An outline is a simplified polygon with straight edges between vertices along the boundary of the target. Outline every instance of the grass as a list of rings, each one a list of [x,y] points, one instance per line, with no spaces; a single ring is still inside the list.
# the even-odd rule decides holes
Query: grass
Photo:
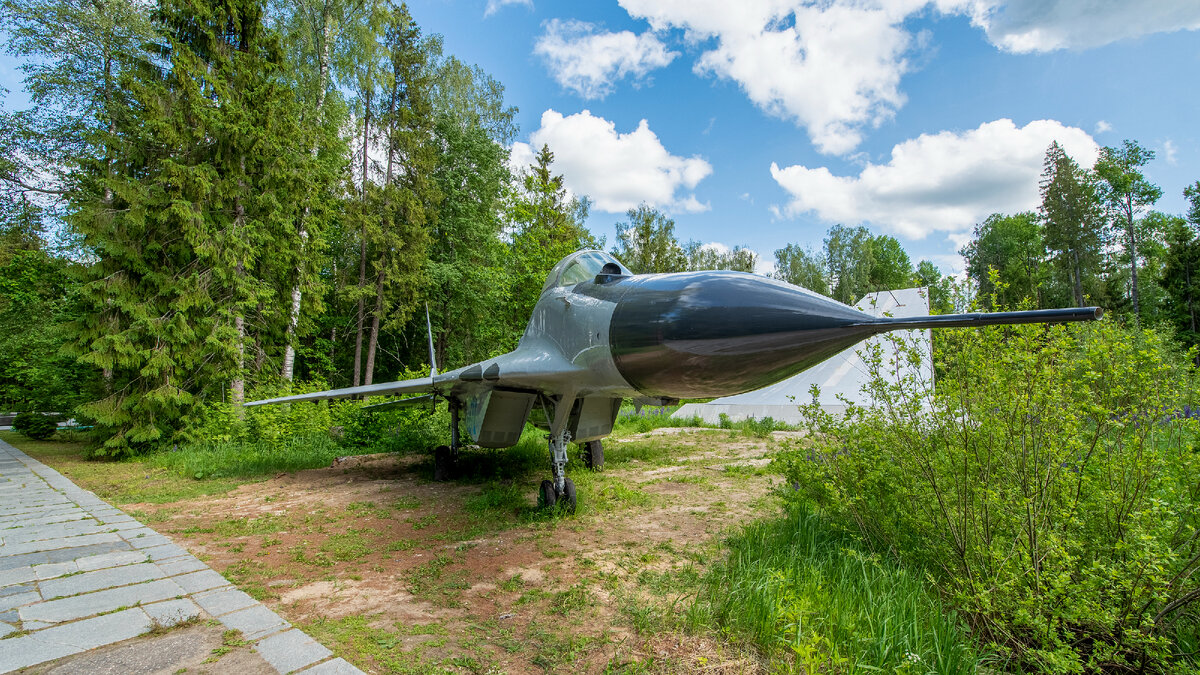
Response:
[[[982,658],[954,613],[946,611],[925,580],[895,563],[862,552],[851,539],[833,532],[821,518],[801,507],[793,505],[784,517],[750,524],[727,542],[728,559],[712,568],[701,583],[701,589],[688,614],[688,622],[696,628],[715,626],[754,643],[771,659],[773,668],[782,672],[898,672],[975,673]]]
[[[121,503],[167,503],[201,496],[222,494],[239,486],[281,473],[328,466],[336,456],[347,453],[345,449],[327,436],[319,434],[272,443],[263,441],[254,443],[239,442],[199,443],[181,446],[177,449],[116,461],[88,460],[88,444],[75,435],[59,434],[46,441],[35,441],[13,431],[0,431],[0,438],[34,458],[51,466],[78,484],[106,500]]]

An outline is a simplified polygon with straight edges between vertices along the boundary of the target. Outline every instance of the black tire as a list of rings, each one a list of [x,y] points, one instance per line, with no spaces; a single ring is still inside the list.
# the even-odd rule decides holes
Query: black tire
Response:
[[[554,483],[549,480],[543,480],[540,485],[538,496],[538,505],[539,509],[543,509],[551,507],[556,503],[557,499]]]
[[[585,467],[592,469],[602,469],[604,465],[604,452],[601,440],[595,440],[584,443],[582,449],[582,456]]]
[[[447,445],[437,446],[434,450],[434,481],[439,482],[444,482],[450,480],[453,466],[453,458],[451,448]]]
[[[576,509],[577,502],[575,485],[570,478],[565,479],[564,490],[562,494],[558,496],[558,504],[569,514],[574,514]]]

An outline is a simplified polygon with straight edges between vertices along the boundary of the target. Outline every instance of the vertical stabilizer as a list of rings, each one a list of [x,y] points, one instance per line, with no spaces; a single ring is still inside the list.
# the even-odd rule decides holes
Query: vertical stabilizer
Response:
[[[429,356],[431,371],[430,376],[432,377],[438,374],[435,357],[435,353],[428,303],[425,303],[429,354]]]

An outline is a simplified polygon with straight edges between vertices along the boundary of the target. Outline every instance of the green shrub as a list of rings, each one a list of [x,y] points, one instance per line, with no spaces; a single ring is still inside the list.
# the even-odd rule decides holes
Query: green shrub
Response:
[[[866,359],[874,375],[868,390],[877,403],[873,408],[850,405],[844,416],[829,415],[814,403],[805,407],[812,439],[781,454],[776,466],[797,487],[799,498],[812,501],[878,550],[927,568],[984,643],[1012,661],[1011,666],[1046,672],[1085,672],[1192,668],[1197,625],[1194,601],[1200,594],[1200,580],[1193,573],[1200,564],[1200,458],[1195,451],[1198,421],[1175,414],[1196,395],[1190,363],[1166,335],[1107,322],[1086,325],[1010,327],[945,331],[936,350],[937,387],[884,368],[879,349]],[[920,352],[897,336],[903,357],[919,361]]]
[[[22,412],[16,416],[12,425],[13,429],[29,438],[37,440],[45,440],[54,435],[57,429],[57,423],[49,416],[34,412]]]

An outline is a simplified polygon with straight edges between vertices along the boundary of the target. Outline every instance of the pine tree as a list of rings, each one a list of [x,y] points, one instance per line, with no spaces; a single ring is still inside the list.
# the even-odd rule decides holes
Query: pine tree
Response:
[[[1104,242],[1102,224],[1102,214],[1092,174],[1080,168],[1058,143],[1053,142],[1047,152],[1040,187],[1042,200],[1040,212],[1044,222],[1046,247],[1053,255],[1059,270],[1065,272],[1076,306],[1085,306],[1099,274]]]
[[[1200,345],[1200,236],[1196,233],[1200,227],[1200,180],[1185,189],[1184,194],[1190,204],[1186,222],[1181,219],[1173,223],[1166,236],[1167,250],[1164,259],[1164,268],[1160,283],[1167,295],[1166,313],[1176,328],[1178,337],[1188,346]]]

